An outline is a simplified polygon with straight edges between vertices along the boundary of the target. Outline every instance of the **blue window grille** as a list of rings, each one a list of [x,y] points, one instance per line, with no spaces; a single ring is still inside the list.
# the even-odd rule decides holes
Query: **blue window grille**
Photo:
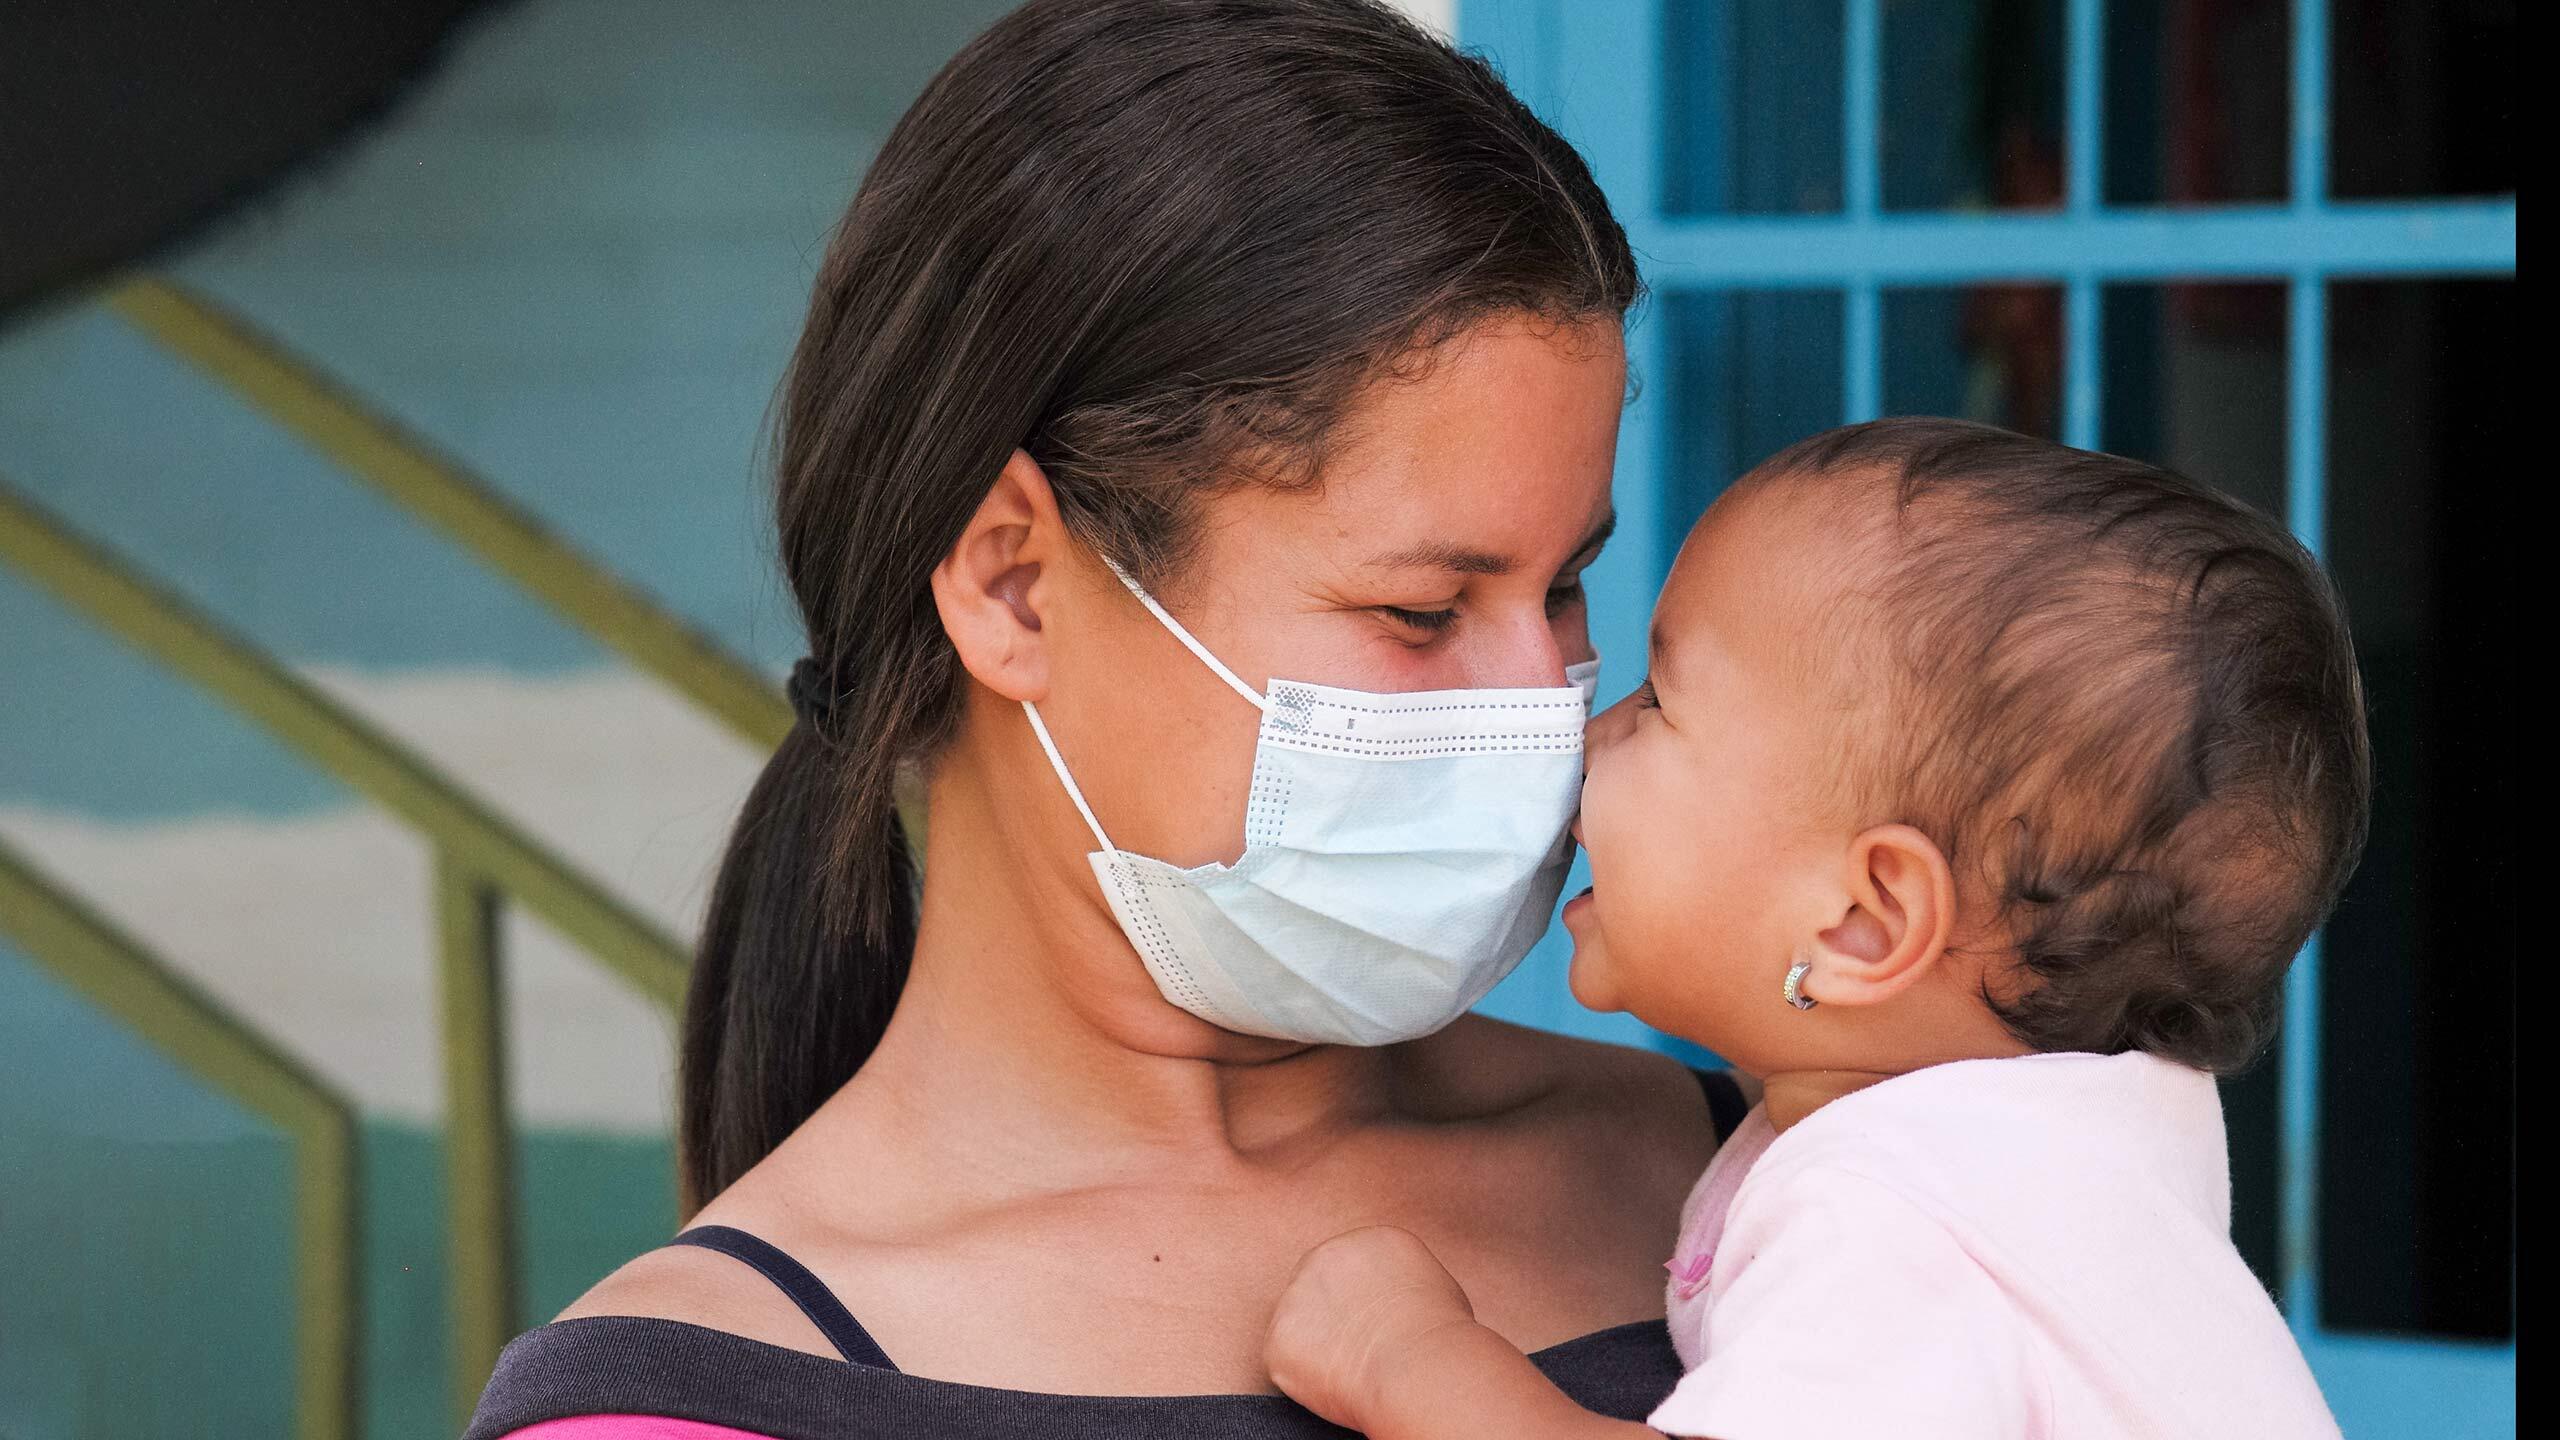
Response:
[[[1786,29],[1838,25],[1837,127],[1797,125],[1801,133],[1738,137],[1747,145],[1822,146],[1819,214],[1766,205],[1702,214],[1685,197],[1671,82],[1670,27],[1696,19],[1685,0],[1461,0],[1460,42],[1490,54],[1522,97],[1571,137],[1593,165],[1637,251],[1656,299],[1630,333],[1630,361],[1644,388],[1625,418],[1617,479],[1620,537],[1590,578],[1596,636],[1618,691],[1633,683],[1623,657],[1642,657],[1649,606],[1699,498],[1687,465],[1697,453],[1665,382],[1680,359],[1674,315],[1685,297],[1777,291],[1748,334],[1773,345],[1813,329],[1836,335],[1840,419],[1884,413],[1888,354],[1887,292],[2036,281],[2060,287],[2063,318],[2058,430],[2067,443],[2097,448],[2108,398],[2103,367],[2104,286],[2274,279],[2286,292],[2282,497],[2287,522],[2315,553],[2326,555],[2329,283],[2341,280],[2514,276],[2515,198],[2352,201],[2330,194],[2331,0],[2291,0],[2287,80],[2289,191],[2275,201],[2172,206],[2112,204],[2104,195],[2105,0],[2061,0],[2063,178],[2059,205],[2042,211],[1908,210],[1886,205],[1881,110],[1886,89],[1883,0],[1842,0],[1836,16],[1809,0],[1785,13]],[[2515,1346],[2338,1331],[2322,1321],[2317,1225],[2321,1088],[2321,944],[2316,937],[2290,972],[2280,1053],[2278,1295],[2347,1434],[2513,1435]],[[1575,1015],[1560,999],[1562,954],[1552,944],[1534,957],[1523,987],[1496,993],[1494,1012],[1624,1039],[1630,1028]],[[1737,0],[1692,0],[1701,9],[1729,9]],[[1774,31],[1754,43],[1794,44]]]

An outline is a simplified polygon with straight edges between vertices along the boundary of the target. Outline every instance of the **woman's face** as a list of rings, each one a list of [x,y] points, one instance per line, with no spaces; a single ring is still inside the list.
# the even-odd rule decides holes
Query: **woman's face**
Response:
[[[1210,502],[1195,553],[1158,599],[1218,657],[1259,690],[1276,677],[1379,692],[1563,685],[1565,666],[1592,657],[1580,578],[1611,529],[1610,479],[1625,382],[1624,348],[1614,321],[1563,328],[1506,318],[1453,339],[1419,378],[1383,382],[1358,405],[1326,457],[1320,485],[1297,491],[1245,487]],[[1088,799],[1117,846],[1185,866],[1238,858],[1260,715],[1188,652],[1097,564],[1080,565],[1062,596],[1074,623],[1049,626],[1049,693],[1041,708]],[[1076,842],[1090,839],[1059,797]]]

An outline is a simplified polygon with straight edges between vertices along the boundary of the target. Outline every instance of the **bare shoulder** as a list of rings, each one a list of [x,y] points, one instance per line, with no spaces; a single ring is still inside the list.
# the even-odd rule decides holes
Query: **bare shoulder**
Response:
[[[1708,1104],[1694,1072],[1659,1052],[1547,1032],[1472,1016],[1417,1046],[1404,1063],[1445,1123],[1476,1132],[1476,1161],[1497,1169],[1522,1213],[1579,1214],[1585,1241],[1606,1253],[1649,1254],[1668,1243],[1683,1200],[1712,1159],[1718,1142]]]
[[[1470,1016],[1408,1049],[1407,1062],[1429,1087],[1463,1112],[1496,1112],[1572,1122],[1602,1120],[1636,1140],[1683,1152],[1694,1150],[1701,1163],[1712,1151],[1715,1137],[1703,1092],[1694,1073],[1680,1062],[1658,1052],[1550,1032],[1480,1016]]]
[[[688,1245],[674,1245],[644,1253],[610,1273],[554,1318],[560,1321],[606,1316],[648,1317],[678,1321],[834,1359],[837,1352],[823,1334],[765,1278],[730,1256]]]

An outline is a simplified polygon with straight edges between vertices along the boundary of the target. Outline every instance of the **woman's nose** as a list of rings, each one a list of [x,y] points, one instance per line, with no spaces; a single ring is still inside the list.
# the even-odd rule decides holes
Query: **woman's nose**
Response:
[[[1533,630],[1523,625],[1517,632],[1503,636],[1501,643],[1480,653],[1471,670],[1468,684],[1487,688],[1553,688],[1567,685],[1566,666],[1586,657],[1572,654],[1544,624]]]

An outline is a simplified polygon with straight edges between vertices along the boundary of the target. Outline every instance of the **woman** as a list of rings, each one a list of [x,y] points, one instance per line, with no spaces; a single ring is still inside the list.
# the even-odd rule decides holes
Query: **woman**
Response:
[[[1671,1223],[1738,1096],[1661,1058],[1460,1016],[1545,927],[1565,857],[1590,654],[1578,577],[1605,539],[1634,263],[1585,166],[1486,70],[1370,0],[1033,0],[959,54],[888,137],[826,257],[779,417],[779,536],[812,645],[793,685],[803,716],[750,795],[716,886],[685,1021],[682,1142],[689,1193],[705,1200],[686,1242],[640,1256],[507,1352],[471,1434],[492,1437],[559,1416],[670,1415],[771,1436],[1327,1434],[1269,1386],[1258,1353],[1271,1302],[1305,1248],[1358,1223],[1404,1224],[1449,1259],[1486,1318],[1595,1409],[1640,1416],[1677,1376],[1660,1320]],[[922,779],[931,819],[920,892],[893,800],[903,774]],[[594,1418],[540,1431],[548,1438],[674,1433]]]

